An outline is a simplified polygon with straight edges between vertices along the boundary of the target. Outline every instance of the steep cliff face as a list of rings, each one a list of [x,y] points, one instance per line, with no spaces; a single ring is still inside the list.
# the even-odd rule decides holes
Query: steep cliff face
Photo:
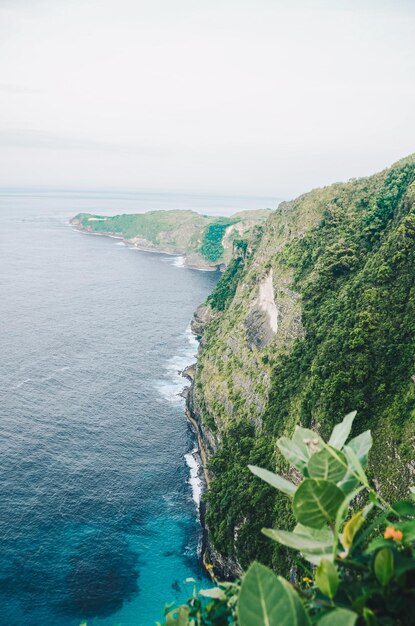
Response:
[[[246,467],[250,462],[283,472],[288,471],[274,444],[278,436],[291,433],[296,423],[319,428],[323,436],[349,411],[358,409],[356,432],[370,426],[375,436],[370,470],[387,498],[401,493],[414,477],[415,401],[415,160],[414,155],[375,176],[312,191],[291,202],[283,203],[247,247],[250,251],[234,260],[203,308],[198,310],[193,326],[202,338],[194,382],[188,403],[207,456],[209,486],[206,515],[212,559],[221,554],[220,569],[237,572],[255,557],[280,569],[289,568],[289,558],[283,549],[272,547],[260,533],[260,527],[276,523],[290,527],[292,522],[285,500],[249,474]]]

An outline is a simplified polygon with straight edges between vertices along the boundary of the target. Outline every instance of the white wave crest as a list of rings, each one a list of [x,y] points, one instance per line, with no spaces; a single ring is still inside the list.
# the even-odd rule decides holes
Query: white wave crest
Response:
[[[190,470],[190,476],[188,482],[190,484],[192,491],[192,496],[197,508],[199,508],[201,499],[202,491],[202,481],[200,475],[200,471],[201,467],[198,458],[198,449],[194,448],[193,450],[185,455],[186,464],[187,464]]]
[[[183,377],[181,372],[195,360],[198,347],[198,342],[192,333],[189,325],[186,329],[183,336],[183,346],[179,353],[170,358],[165,362],[164,369],[164,377],[155,381],[155,386],[163,399],[175,403],[183,403],[184,401],[180,394],[187,385]]]
[[[180,268],[184,267],[185,263],[185,257],[183,256],[175,256],[173,260],[173,265]]]

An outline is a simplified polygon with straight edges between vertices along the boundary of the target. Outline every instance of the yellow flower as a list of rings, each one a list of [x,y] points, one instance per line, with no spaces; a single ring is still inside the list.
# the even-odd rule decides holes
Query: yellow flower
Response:
[[[207,570],[212,570],[214,566],[211,564],[206,564],[205,566]]]
[[[303,577],[303,582],[310,583],[312,582],[312,579],[308,577]]]

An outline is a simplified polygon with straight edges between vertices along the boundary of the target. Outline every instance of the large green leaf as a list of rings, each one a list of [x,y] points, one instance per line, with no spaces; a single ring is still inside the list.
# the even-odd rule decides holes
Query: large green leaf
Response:
[[[386,547],[380,550],[377,554],[374,561],[374,572],[377,579],[382,586],[387,586],[393,576],[394,572],[394,557],[393,553],[391,549]]]
[[[330,542],[328,536],[324,536],[323,540],[312,536],[311,534],[302,534],[298,531],[293,532],[276,529],[262,529],[263,534],[287,547],[295,549],[305,554],[325,556],[328,555],[332,552],[332,539]],[[331,534],[331,539],[334,537]]]
[[[351,430],[353,422],[357,412],[354,411],[345,416],[342,422],[336,425],[333,430],[328,443],[331,446],[339,450],[341,450],[343,446],[346,442]]]
[[[372,446],[372,441],[371,432],[368,430],[352,440],[345,446],[343,451],[348,461],[349,469],[344,478],[339,485],[342,490],[347,494],[359,485],[359,481],[355,475],[359,473],[359,466],[363,469],[367,467],[368,457],[369,452]],[[357,456],[358,463],[356,464],[355,459]]]
[[[312,528],[299,523],[297,523],[293,531],[295,533],[308,536],[324,543],[331,544],[333,543],[334,536],[333,532],[330,528],[324,527],[320,529]]]
[[[307,527],[301,524],[297,524],[293,531],[294,533],[309,537],[325,545],[325,550],[318,554],[313,554],[304,550],[301,553],[305,559],[314,565],[319,565],[322,559],[333,560],[335,555],[334,544],[334,535],[332,530],[327,527],[325,527],[318,529]],[[336,546],[337,548],[337,541]]]
[[[309,460],[307,466],[310,477],[315,478],[322,478],[337,483],[343,479],[347,471],[347,461],[343,453],[328,446],[318,452],[314,453]]]
[[[352,470],[349,470],[346,474],[344,478],[338,485],[345,494],[348,494],[356,489],[360,484],[359,480],[354,476]]]
[[[309,429],[298,426],[296,426],[292,439],[292,441],[301,451],[307,461],[311,456],[311,455],[322,448],[323,442],[320,436],[315,432]]]
[[[280,491],[289,496],[293,496],[296,490],[296,486],[291,482],[276,474],[265,469],[250,465],[248,467],[252,473],[258,477]]]
[[[346,609],[338,608],[331,611],[318,621],[317,626],[354,626],[358,617],[359,616],[355,613]]]
[[[415,500],[401,500],[394,503],[393,508],[400,516],[411,517],[415,517]]]
[[[360,493],[365,487],[361,486],[356,489],[350,493],[346,495],[342,503],[337,512],[335,524],[335,536],[338,537],[340,532],[341,527],[349,511],[350,505],[356,496],[360,494]]]
[[[332,482],[322,479],[306,478],[298,488],[294,496],[293,503],[293,508],[294,514],[298,522],[307,526],[314,528],[321,528],[327,524],[333,524],[336,518],[337,510],[341,505],[345,496],[343,492]]]
[[[290,439],[286,437],[282,437],[277,440],[277,446],[281,452],[288,462],[292,464],[297,469],[302,473],[306,466],[308,458],[304,452],[294,443]]]
[[[289,583],[280,577],[276,576],[271,570],[259,563],[254,562],[249,568],[243,579],[237,606],[239,626],[310,626],[310,622],[303,605],[298,595]]]
[[[348,446],[355,454],[359,460],[360,464],[365,468],[367,465],[369,452],[373,444],[373,442],[370,429],[362,433],[358,436],[349,441]]]
[[[316,569],[315,577],[316,583],[321,592],[329,598],[333,599],[337,592],[339,585],[339,576],[335,564],[327,559],[323,559]]]
[[[349,465],[352,469],[353,474],[358,478],[361,484],[368,486],[368,480],[363,467],[357,455],[353,449],[347,445],[344,448],[344,452],[347,458]]]

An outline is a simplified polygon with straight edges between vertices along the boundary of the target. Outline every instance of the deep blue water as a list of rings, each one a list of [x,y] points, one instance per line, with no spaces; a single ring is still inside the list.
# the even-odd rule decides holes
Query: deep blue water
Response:
[[[195,346],[187,327],[195,307],[204,300],[218,279],[217,274],[184,269],[171,257],[132,250],[111,238],[87,236],[72,230],[66,220],[86,204],[30,197],[3,196],[0,200],[0,546],[0,624],[11,626],[76,626],[85,619],[89,626],[146,626],[161,618],[163,603],[186,596],[185,577],[203,578],[196,553],[200,534],[185,456],[195,445],[184,416],[183,401],[175,395],[185,384],[176,371],[191,361]],[[106,207],[106,213],[117,212],[116,200]]]

